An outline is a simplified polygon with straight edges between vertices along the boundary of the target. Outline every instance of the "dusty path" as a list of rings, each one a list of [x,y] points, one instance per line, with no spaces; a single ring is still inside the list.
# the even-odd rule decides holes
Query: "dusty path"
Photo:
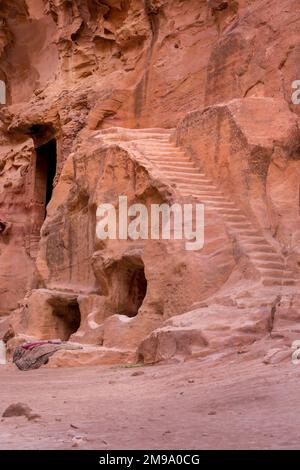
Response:
[[[259,361],[248,361],[241,357],[221,363],[189,362],[184,364],[141,368],[121,368],[103,367],[52,369],[44,368],[36,371],[20,372],[12,366],[0,367],[0,415],[9,404],[20,401],[28,404],[41,418],[36,421],[29,421],[24,417],[2,419],[0,423],[0,449],[126,449],[179,449],[243,448],[292,449],[300,448],[300,396],[299,392],[300,366],[294,366],[289,361],[276,366],[264,365]]]

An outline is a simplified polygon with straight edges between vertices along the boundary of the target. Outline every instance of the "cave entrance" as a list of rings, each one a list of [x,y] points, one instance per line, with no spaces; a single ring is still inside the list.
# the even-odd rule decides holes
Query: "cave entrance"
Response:
[[[52,197],[54,179],[56,174],[57,162],[57,144],[56,139],[52,139],[48,142],[35,149],[36,154],[35,177],[35,204],[39,209],[41,222],[43,222],[46,216],[46,208]]]
[[[133,257],[123,260],[121,264],[121,268],[119,273],[118,292],[118,303],[117,310],[120,315],[125,315],[129,317],[133,317],[137,315],[139,310],[142,305],[147,292],[147,281],[145,275],[144,265],[141,259]]]
[[[81,321],[81,316],[79,307],[78,302],[74,300],[69,302],[61,301],[57,301],[53,303],[52,318],[54,323],[53,326],[53,336],[64,341],[68,341],[71,335],[77,332],[80,327]]]

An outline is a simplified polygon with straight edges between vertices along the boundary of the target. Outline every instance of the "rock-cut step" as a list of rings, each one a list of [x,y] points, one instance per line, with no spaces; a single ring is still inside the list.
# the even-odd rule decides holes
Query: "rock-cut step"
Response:
[[[296,280],[292,278],[290,279],[283,279],[285,278],[280,279],[269,277],[264,277],[262,280],[263,285],[266,286],[294,286],[297,284]]]
[[[274,261],[274,262],[267,260],[263,260],[261,261],[256,261],[255,264],[258,268],[259,269],[273,270],[274,269],[279,270],[283,273],[284,272],[286,268],[284,264],[279,261],[277,262]]]
[[[170,169],[169,169],[165,171],[165,175],[169,178],[180,178],[180,182],[181,180],[185,185],[185,183],[190,184],[190,183],[197,184],[202,187],[204,183],[203,182],[202,178],[199,174],[195,172],[195,168],[193,173],[185,173],[185,170],[180,172],[180,174],[179,175],[176,171],[175,173]],[[210,187],[212,186],[208,183],[206,183],[207,186]]]
[[[186,175],[190,174],[194,175],[196,170],[194,166],[187,166],[189,165],[183,163],[181,166],[177,164],[167,164],[163,163],[158,165],[159,169],[175,176],[175,174],[182,174]],[[199,180],[204,183],[203,179]],[[200,178],[198,173],[197,175],[199,179]],[[209,184],[209,181],[207,181],[207,184]]]
[[[96,136],[111,135],[109,134],[116,135],[126,135],[126,134],[135,136],[136,137],[142,134],[142,135],[147,134],[164,135],[171,136],[175,129],[173,128],[165,129],[167,128],[145,128],[135,129],[129,128],[113,127],[111,128],[103,129],[96,134]]]

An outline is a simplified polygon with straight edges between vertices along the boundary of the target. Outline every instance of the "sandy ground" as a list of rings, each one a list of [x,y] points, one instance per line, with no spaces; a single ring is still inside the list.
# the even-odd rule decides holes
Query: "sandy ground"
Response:
[[[36,371],[20,372],[13,366],[0,366],[0,414],[13,402],[24,402],[42,417],[35,421],[28,421],[26,417],[2,418],[0,422],[0,449],[209,449],[295,449],[300,448],[300,366],[295,366],[289,361],[276,365],[265,365],[259,360],[246,360],[242,355],[230,359],[205,362],[193,361],[179,364],[132,368],[116,367],[100,367],[53,369],[43,368]]]

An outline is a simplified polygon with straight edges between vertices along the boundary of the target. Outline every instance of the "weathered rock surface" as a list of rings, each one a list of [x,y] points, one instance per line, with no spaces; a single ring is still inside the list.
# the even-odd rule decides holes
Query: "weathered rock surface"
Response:
[[[299,106],[292,103],[292,82],[299,79],[299,29],[300,17],[297,0],[172,1],[168,0],[106,0],[102,2],[50,0],[3,0],[0,18],[0,80],[6,81],[7,105],[0,107],[0,294],[1,336],[5,336],[9,351],[27,337],[69,340],[86,345],[82,352],[59,352],[51,358],[49,365],[110,363],[142,359],[146,362],[206,355],[211,352],[240,347],[262,339],[278,336],[287,342],[297,339],[299,310],[297,291],[300,279],[299,254],[300,227],[299,222],[300,155]],[[109,203],[117,207],[119,195],[126,195],[129,204],[141,203],[145,205],[200,202],[205,204],[205,241],[203,249],[191,252],[185,250],[184,241],[148,240],[99,240],[96,236],[96,211],[99,204]]]

